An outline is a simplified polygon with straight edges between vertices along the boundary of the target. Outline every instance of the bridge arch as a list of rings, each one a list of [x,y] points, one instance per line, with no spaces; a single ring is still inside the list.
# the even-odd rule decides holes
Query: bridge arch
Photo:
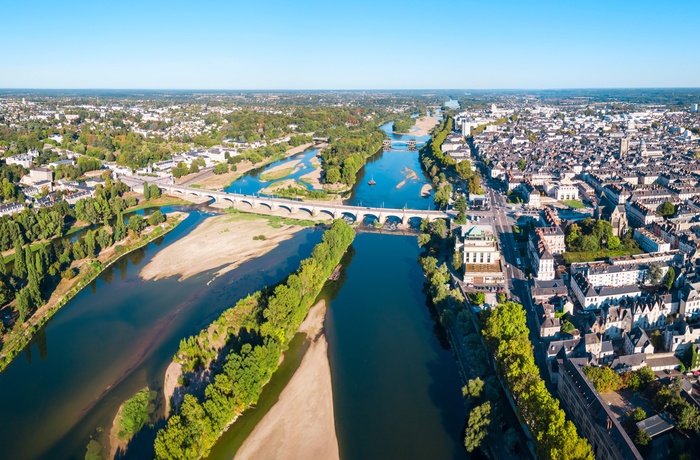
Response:
[[[328,215],[333,219],[335,219],[337,215],[337,213],[332,210],[324,208],[322,208],[318,210],[319,215],[321,213]]]

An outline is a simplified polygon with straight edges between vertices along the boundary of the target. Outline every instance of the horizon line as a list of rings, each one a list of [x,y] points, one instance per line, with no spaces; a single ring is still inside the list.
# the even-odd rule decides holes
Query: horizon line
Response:
[[[486,91],[546,91],[601,90],[700,90],[700,86],[600,86],[598,87],[569,87],[493,88],[189,88],[125,87],[121,88],[117,87],[38,87],[34,88],[22,87],[0,87],[0,91],[192,91],[225,92],[238,91],[245,92],[249,91],[272,92],[291,92],[312,91],[327,92],[336,91],[340,92],[361,91]]]

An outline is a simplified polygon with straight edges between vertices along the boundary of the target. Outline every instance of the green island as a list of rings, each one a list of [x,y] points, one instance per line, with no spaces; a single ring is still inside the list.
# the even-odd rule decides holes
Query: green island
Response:
[[[174,360],[180,364],[183,372],[196,372],[208,369],[213,379],[204,388],[200,397],[186,393],[181,405],[169,418],[166,426],[158,431],[154,446],[156,459],[195,459],[204,457],[227,426],[242,412],[256,403],[264,386],[279,366],[281,357],[325,283],[354,239],[354,230],[342,220],[336,220],[324,234],[321,242],[313,249],[311,257],[302,261],[299,268],[281,284],[257,292],[241,300],[233,307],[223,312],[219,318],[197,335],[182,340]],[[214,366],[217,355],[223,350],[229,350],[221,364]],[[186,386],[186,378],[180,381]]]
[[[143,427],[148,422],[150,417],[154,410],[153,402],[157,396],[157,392],[145,387],[130,398],[121,405],[117,413],[112,429],[120,441],[127,441]]]
[[[409,133],[414,126],[416,122],[416,118],[410,116],[409,114],[405,116],[394,120],[392,129],[394,133],[405,133],[403,134]]]

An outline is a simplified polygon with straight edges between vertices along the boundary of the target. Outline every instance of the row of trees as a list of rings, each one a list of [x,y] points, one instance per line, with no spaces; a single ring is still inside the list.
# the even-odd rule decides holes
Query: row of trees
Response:
[[[443,119],[433,132],[431,139],[424,147],[420,149],[419,156],[422,166],[432,179],[439,175],[440,171],[456,164],[450,156],[443,153],[441,147],[447,136],[452,131],[453,125],[453,118],[447,115]]]
[[[487,345],[495,357],[500,374],[516,402],[516,408],[534,436],[535,448],[538,458],[547,459],[594,459],[589,442],[579,436],[573,423],[566,419],[564,411],[559,407],[559,401],[551,395],[546,388],[534,359],[533,348],[528,336],[525,312],[522,305],[509,301],[496,308],[484,311],[482,319],[483,323],[483,335]]]
[[[324,234],[322,242],[315,247],[310,258],[303,260],[298,270],[271,291],[259,292],[239,302],[235,307],[224,312],[210,328],[191,338],[182,341],[175,359],[182,364],[183,370],[192,370],[209,365],[220,349],[209,338],[225,335],[227,344],[230,348],[222,367],[211,383],[207,385],[201,400],[189,394],[185,395],[179,413],[171,416],[166,427],[158,432],[155,442],[156,459],[195,459],[205,456],[224,428],[236,415],[256,402],[264,385],[277,368],[280,358],[327,279],[354,239],[354,230],[339,218]]]

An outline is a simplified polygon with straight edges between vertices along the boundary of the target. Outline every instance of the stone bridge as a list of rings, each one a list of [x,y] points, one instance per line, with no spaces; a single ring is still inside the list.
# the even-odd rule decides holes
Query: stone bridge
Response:
[[[291,213],[306,212],[313,217],[326,214],[334,219],[350,216],[357,222],[362,222],[367,216],[374,216],[380,224],[384,224],[390,217],[398,219],[402,225],[407,225],[411,219],[422,219],[426,218],[430,221],[449,217],[447,213],[441,211],[381,208],[350,206],[319,201],[302,201],[261,196],[253,196],[172,185],[159,185],[161,190],[172,196],[179,196],[185,199],[189,197],[209,198],[220,204],[230,204],[230,207],[242,210],[254,210],[254,212],[264,214],[273,212],[283,208]]]

